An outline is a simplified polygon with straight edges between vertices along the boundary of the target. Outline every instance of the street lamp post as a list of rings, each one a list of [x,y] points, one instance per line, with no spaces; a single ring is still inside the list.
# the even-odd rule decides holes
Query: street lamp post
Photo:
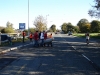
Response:
[[[29,0],[28,1],[28,37],[29,35]]]
[[[50,14],[46,15],[46,20],[48,26],[48,24],[47,17],[50,16],[48,15]],[[47,31],[47,28],[46,29]]]

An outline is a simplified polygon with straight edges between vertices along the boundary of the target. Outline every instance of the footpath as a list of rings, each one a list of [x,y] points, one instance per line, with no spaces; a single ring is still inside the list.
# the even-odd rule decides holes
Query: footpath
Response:
[[[31,44],[33,44],[29,41],[24,42],[26,43],[21,42],[17,43],[15,43],[12,45],[11,45],[0,47],[0,54],[2,54],[12,50],[18,49],[22,47],[27,46]]]

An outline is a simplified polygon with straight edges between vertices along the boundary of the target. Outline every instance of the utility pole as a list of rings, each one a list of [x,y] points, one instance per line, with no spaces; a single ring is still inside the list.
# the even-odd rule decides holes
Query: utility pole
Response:
[[[28,1],[28,37],[29,35],[29,0]]]

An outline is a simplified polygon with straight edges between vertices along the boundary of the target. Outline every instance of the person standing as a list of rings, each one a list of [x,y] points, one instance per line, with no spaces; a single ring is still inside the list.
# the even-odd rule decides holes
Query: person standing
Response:
[[[90,36],[88,32],[84,35],[86,36],[86,42],[88,46],[89,42]]]
[[[39,33],[39,40],[41,35],[41,30]]]
[[[38,32],[37,30],[34,34],[34,46],[37,47],[39,46],[38,42],[39,38]]]
[[[22,32],[23,38],[23,43],[25,43],[24,39],[25,41],[25,34],[26,36],[25,31]]]
[[[44,32],[45,31],[41,32],[41,33],[40,37],[41,43],[42,48],[44,44]]]
[[[46,45],[45,42],[47,38],[47,32],[44,32],[44,47]]]
[[[48,38],[52,38],[52,32],[49,36],[48,34]]]
[[[29,38],[30,38],[30,42],[32,42],[33,36],[32,32],[31,31]]]

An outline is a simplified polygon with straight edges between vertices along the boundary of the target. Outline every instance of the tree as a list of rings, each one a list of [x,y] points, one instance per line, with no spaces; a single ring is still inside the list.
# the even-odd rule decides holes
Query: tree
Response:
[[[91,25],[89,24],[91,23],[87,23],[82,27],[84,28],[80,31],[87,33],[85,32],[90,32]]]
[[[92,6],[92,10],[91,8],[88,12],[88,14],[92,17],[100,18],[100,0],[94,0],[95,5]]]
[[[14,31],[13,24],[8,21],[6,24],[6,28],[5,28],[1,31],[4,33],[13,33]]]
[[[36,30],[41,31],[47,30],[47,21],[43,16],[39,15],[40,16],[36,17],[33,25],[36,27]]]
[[[54,23],[50,28],[50,29],[52,32],[56,32],[56,25]]]
[[[2,32],[2,31],[5,27],[0,26],[0,32]]]
[[[79,26],[74,26],[74,32],[79,32]]]
[[[29,31],[33,33],[35,32],[35,28],[29,28]]]
[[[73,31],[74,27],[70,22],[68,23],[67,24],[67,32],[70,31],[74,32]]]
[[[96,20],[93,20],[91,23],[91,32],[100,32],[100,21]]]
[[[77,26],[79,26],[80,32],[86,32],[90,30],[91,29],[87,29],[90,28],[90,23],[89,23],[87,19],[82,19],[78,22]],[[89,26],[88,28],[85,27]]]
[[[61,26],[61,30],[65,33],[67,33],[67,23],[63,23]]]

